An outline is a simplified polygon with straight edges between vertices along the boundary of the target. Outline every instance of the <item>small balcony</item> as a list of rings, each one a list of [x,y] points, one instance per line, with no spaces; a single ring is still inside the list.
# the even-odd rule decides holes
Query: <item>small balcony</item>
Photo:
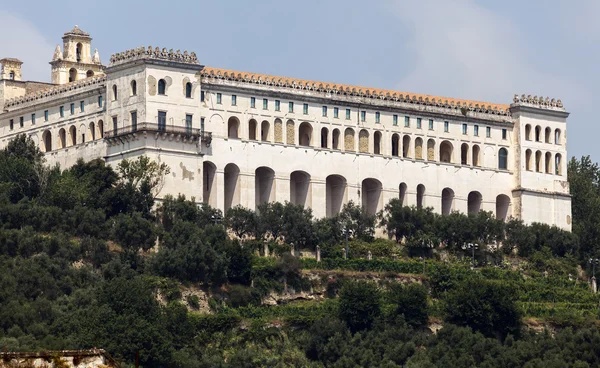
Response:
[[[212,133],[199,129],[177,126],[168,126],[163,124],[149,123],[146,122],[119,128],[116,130],[106,131],[103,138],[110,142],[123,140],[129,140],[136,137],[141,134],[143,135],[154,134],[156,138],[160,137],[174,139],[180,139],[184,141],[194,141],[205,142],[207,146],[210,146],[212,139]]]

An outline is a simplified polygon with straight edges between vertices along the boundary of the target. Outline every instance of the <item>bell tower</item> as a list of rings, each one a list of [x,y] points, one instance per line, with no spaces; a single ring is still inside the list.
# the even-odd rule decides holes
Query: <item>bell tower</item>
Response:
[[[50,63],[52,67],[52,83],[57,84],[64,84],[95,76],[103,73],[104,68],[101,63],[97,49],[92,57],[91,50],[91,38],[89,34],[83,31],[76,25],[71,31],[67,32],[63,35],[63,52],[61,53],[60,44],[56,47],[52,61]]]

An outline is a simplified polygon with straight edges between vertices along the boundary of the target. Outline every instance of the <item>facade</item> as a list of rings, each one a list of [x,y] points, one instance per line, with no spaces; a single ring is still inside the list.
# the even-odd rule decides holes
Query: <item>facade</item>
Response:
[[[58,45],[52,61],[52,85],[21,81],[21,64],[15,59],[2,59],[0,87],[0,146],[5,146],[15,134],[28,133],[45,153],[47,160],[67,168],[81,158],[88,160],[101,157],[111,164],[143,154],[170,166],[171,171],[159,196],[182,193],[224,211],[237,205],[253,208],[266,201],[288,201],[311,208],[316,217],[335,215],[348,200],[362,204],[369,213],[376,213],[392,198],[399,198],[407,205],[432,207],[437,213],[491,211],[499,218],[519,218],[527,223],[540,222],[571,230],[571,205],[566,166],[566,112],[560,100],[516,95],[511,104],[496,104],[224,70],[201,65],[194,53],[142,47],[113,55],[107,67],[102,65],[97,51],[91,56],[91,37],[77,27],[63,36],[63,53]]]
[[[0,352],[0,368],[32,368],[30,367],[41,368],[75,367],[82,368],[117,368],[121,366],[104,350],[95,348],[87,350],[71,350],[51,351],[29,352]]]

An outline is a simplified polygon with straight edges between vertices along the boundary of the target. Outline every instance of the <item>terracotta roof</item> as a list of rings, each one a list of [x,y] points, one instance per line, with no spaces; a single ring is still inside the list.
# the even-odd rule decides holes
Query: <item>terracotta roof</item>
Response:
[[[87,33],[83,31],[76,25],[75,26],[72,30],[65,33],[64,36],[74,35],[79,36],[86,37],[90,37],[89,33]]]
[[[332,92],[377,98],[400,100],[425,104],[458,108],[459,107],[466,107],[480,111],[504,115],[508,113],[509,104],[500,104],[487,102],[453,98],[381,89],[325,82],[290,78],[270,75],[229,70],[209,67],[205,67],[201,75],[234,80],[258,83],[265,83],[273,85]]]

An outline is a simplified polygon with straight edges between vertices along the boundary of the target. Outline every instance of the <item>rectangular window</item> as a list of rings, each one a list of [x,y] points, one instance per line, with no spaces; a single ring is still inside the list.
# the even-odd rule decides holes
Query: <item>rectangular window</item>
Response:
[[[346,120],[350,120],[351,118],[351,111],[350,109],[346,109]]]
[[[44,121],[46,121],[46,123],[49,119],[49,112],[50,111],[46,110],[44,112]]]
[[[137,111],[132,111],[131,114],[131,123],[132,131],[137,131]]]
[[[101,107],[99,108],[103,107],[103,96],[98,96],[98,107]]]
[[[479,134],[479,127],[478,125],[474,125],[474,136],[478,136]]]
[[[503,140],[507,139],[507,131],[506,129],[502,129],[502,138]]]
[[[468,128],[467,124],[462,124],[462,134],[465,135],[467,134]]]
[[[338,118],[339,116],[339,108],[335,107],[334,108],[334,118]]]
[[[422,127],[422,120],[421,118],[417,118],[417,129],[421,129]]]
[[[486,127],[486,137],[489,138],[491,137],[491,127]]]
[[[206,118],[202,117],[200,123],[200,128],[202,133],[204,132],[205,128],[205,119]]]
[[[23,128],[24,124],[24,117],[20,117],[19,124],[20,122],[20,128]]]
[[[293,113],[294,111],[294,104],[293,102],[289,102],[289,113]]]
[[[404,126],[406,127],[410,127],[410,117],[406,116],[405,117],[405,122]]]
[[[216,102],[217,104],[221,104],[222,102],[221,103],[222,99],[222,95],[221,93],[217,93],[216,96],[217,101]]]
[[[322,115],[323,117],[327,117],[327,106],[323,106],[322,109]]]
[[[76,104],[72,103],[70,105],[70,113],[72,116],[75,112],[75,105]]]
[[[393,115],[393,125],[396,126],[398,125],[398,115]]]
[[[448,121],[444,121],[444,132],[449,132],[449,123]]]
[[[380,112],[376,112],[375,115],[375,123],[380,123]]]
[[[256,101],[255,97],[251,97],[250,100],[250,106],[251,108],[255,108]]]
[[[192,119],[194,117],[190,114],[186,114],[185,122],[186,126],[186,132],[187,134],[191,134],[192,132]]]
[[[364,110],[360,112],[360,118],[361,122],[365,122],[366,120],[366,111]]]
[[[31,113],[31,122],[33,126],[35,123],[36,116],[34,112],[32,115]]]
[[[232,95],[231,98],[231,104],[232,106],[236,106],[237,104],[237,97],[236,95]]]
[[[263,110],[267,110],[268,108],[268,99],[263,99]]]
[[[205,93],[206,92],[202,91],[200,93],[200,100],[202,103],[205,99]]]
[[[166,129],[167,116],[165,111],[159,111],[158,114],[158,130],[161,131],[165,131]]]
[[[80,101],[80,112],[84,112],[84,109],[85,105],[84,101]]]
[[[59,113],[61,118],[64,117],[64,106],[60,106],[59,109]]]
[[[308,104],[304,103],[306,104],[303,104],[303,114],[307,115],[308,113]]]
[[[275,100],[275,111],[280,111],[280,100]]]
[[[12,119],[10,119],[9,124],[9,129],[12,130],[14,129],[14,120]]]
[[[112,118],[113,126],[113,135],[116,135],[117,129],[118,129],[117,116],[113,116]]]
[[[428,130],[433,130],[434,128],[434,123],[433,119],[429,119],[428,124],[429,124],[428,128],[430,129]]]

